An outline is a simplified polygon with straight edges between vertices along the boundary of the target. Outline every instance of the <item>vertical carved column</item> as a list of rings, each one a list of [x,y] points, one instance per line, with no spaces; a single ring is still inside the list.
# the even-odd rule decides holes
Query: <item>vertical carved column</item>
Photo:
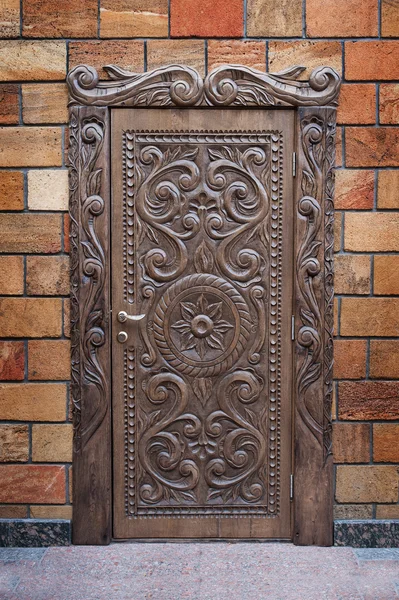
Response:
[[[295,487],[294,542],[303,545],[331,545],[333,532],[332,521],[332,475],[331,430],[333,301],[333,208],[335,141],[335,108],[299,108],[297,126],[299,135],[296,207],[296,278],[295,407]]]
[[[73,405],[74,431],[73,500],[74,509],[73,538],[74,544],[100,544],[109,543],[111,535],[110,521],[111,509],[111,446],[110,423],[110,388],[108,378],[110,354],[109,316],[110,312],[109,289],[109,235],[108,231],[109,195],[109,109],[94,107],[72,107],[70,114],[70,145],[69,154],[70,176],[71,248],[71,349],[72,356],[71,395]]]

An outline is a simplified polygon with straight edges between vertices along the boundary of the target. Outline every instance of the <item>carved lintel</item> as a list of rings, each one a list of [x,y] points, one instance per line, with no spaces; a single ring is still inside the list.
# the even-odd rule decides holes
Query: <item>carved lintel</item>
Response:
[[[137,107],[156,106],[173,106],[186,107],[198,105],[229,106],[319,106],[336,104],[340,86],[340,76],[330,67],[318,67],[312,72],[308,81],[295,81],[306,67],[297,66],[275,74],[266,73],[240,65],[223,65],[215,69],[203,80],[197,71],[188,66],[172,65],[162,67],[146,73],[133,73],[112,65],[104,66],[112,81],[99,81],[98,73],[92,66],[80,65],[70,70],[67,79],[72,103],[100,106],[133,106]]]

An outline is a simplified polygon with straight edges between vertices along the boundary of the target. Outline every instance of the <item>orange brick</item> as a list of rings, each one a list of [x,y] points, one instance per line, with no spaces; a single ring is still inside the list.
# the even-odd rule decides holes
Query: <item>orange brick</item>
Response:
[[[399,295],[399,255],[376,255],[374,261],[374,293],[377,295]]]
[[[19,86],[12,84],[2,84],[0,87],[0,124],[19,124]]]
[[[28,343],[28,374],[30,380],[70,380],[70,343],[66,340],[35,340]]]
[[[61,251],[61,220],[59,215],[49,214],[30,214],[0,213],[0,228],[1,232],[0,241],[0,252],[12,252],[53,253]]]
[[[395,502],[398,498],[398,476],[397,467],[385,466],[337,466],[336,499],[339,502],[352,502],[356,503],[379,502]]]
[[[0,38],[17,38],[20,34],[20,0],[7,0],[0,3]]]
[[[239,40],[209,40],[208,45],[208,72],[224,64],[242,64],[263,71],[266,69],[266,47],[265,42],[261,41]]]
[[[59,422],[65,421],[66,413],[66,384],[43,383],[23,383],[21,384],[4,384],[0,385],[0,420],[27,421],[40,421]]]
[[[307,0],[306,5],[306,32],[309,37],[372,37],[378,35],[378,0]]]
[[[56,503],[64,503],[66,499],[65,470],[64,466],[32,465],[4,465],[0,467],[0,501],[4,503],[12,503],[19,502],[51,504]]]
[[[376,518],[379,519],[399,519],[399,504],[394,504],[392,505],[381,505],[376,507]]]
[[[345,135],[346,145],[346,166],[353,167],[374,167],[399,166],[399,129],[391,127],[370,128],[362,127],[347,127]]]
[[[373,378],[399,379],[399,340],[371,340],[370,345],[370,377]]]
[[[381,84],[379,94],[379,102],[380,124],[399,124],[399,84]]]
[[[342,50],[340,42],[322,41],[304,41],[303,40],[290,42],[274,41],[269,41],[269,71],[273,72],[277,72],[295,65],[306,65],[307,69],[301,74],[301,79],[307,79],[314,68],[325,65],[333,67],[338,73],[342,73]]]
[[[70,520],[72,517],[72,506],[68,505],[50,505],[46,506],[36,505],[32,505],[30,508],[30,518],[37,519],[63,519]]]
[[[0,295],[19,295],[23,294],[24,288],[24,273],[23,256],[15,256],[0,256]]]
[[[0,505],[0,519],[19,519],[26,518],[28,515],[27,506],[21,505]]]
[[[62,129],[53,127],[5,127],[0,129],[0,167],[39,166],[61,166],[62,162],[61,148],[62,138]]]
[[[371,336],[376,337],[395,336],[399,335],[399,298],[348,298],[344,297],[341,301],[341,336]]]
[[[393,381],[364,381],[360,382],[350,381],[338,382],[338,389],[339,399],[338,403],[339,411],[339,418],[343,420],[395,420],[399,419],[399,382]]]
[[[205,54],[204,41],[200,40],[184,40],[163,39],[161,40],[147,40],[147,69],[152,70],[170,64],[183,64],[191,67],[195,69],[203,76],[205,72]]]
[[[61,335],[61,309],[62,303],[61,299],[55,298],[0,298],[0,336],[7,337],[57,337]]]
[[[393,462],[399,463],[399,424],[373,424],[373,460],[376,462]]]
[[[11,425],[5,424],[0,426],[0,463],[15,462],[27,462],[29,457],[29,433],[27,425]]]
[[[345,74],[346,80],[391,80],[399,78],[399,41],[357,41],[357,42],[345,42]]]
[[[71,424],[58,424],[54,425],[42,424],[32,425],[32,462],[49,462],[53,463],[58,462],[72,462],[72,443],[73,429]]]
[[[64,299],[63,302],[64,312],[64,316],[63,320],[64,324],[64,332],[63,332],[65,337],[70,338],[70,300],[68,299]]]
[[[278,3],[273,0],[248,0],[247,5],[247,35],[255,37],[291,37],[302,36],[302,4],[301,0],[281,0]]]
[[[99,76],[103,79],[107,77],[106,73],[103,69],[103,65],[115,64],[122,68],[135,72],[142,72],[144,68],[144,46],[142,41],[132,40],[125,41],[119,40],[96,41],[70,42],[69,47],[69,69],[81,64],[87,64],[93,66],[99,72]]]
[[[68,111],[67,107],[68,101],[67,85],[63,83],[48,83],[46,84],[26,84],[22,86],[23,121],[27,124],[48,123],[68,123]]]
[[[244,19],[243,10],[243,4],[241,0],[219,0],[217,3],[212,0],[172,0],[171,4],[170,21],[170,29],[172,37],[241,37],[243,34],[243,23]]]
[[[101,37],[109,38],[120,37],[168,37],[168,0],[101,0],[101,6],[100,10],[101,22],[100,29]]]
[[[335,208],[339,210],[342,209],[360,209],[364,210],[373,208],[374,202],[374,171],[370,170],[363,170],[341,169],[336,171],[335,188]]]
[[[0,210],[23,210],[24,206],[24,180],[22,172],[14,171],[0,171]]]
[[[7,380],[24,380],[24,362],[25,360],[24,343],[19,341],[0,341],[0,380],[4,381]]]
[[[366,251],[370,252],[389,251],[399,251],[399,214],[391,212],[359,213],[352,212],[345,215],[345,224],[344,249],[348,251]]]
[[[338,124],[374,124],[376,121],[376,89],[374,84],[343,84],[341,87],[337,117]]]
[[[399,36],[399,5],[396,0],[381,0],[381,33],[383,37],[394,37]]]
[[[27,256],[27,272],[26,277],[27,291],[28,295],[69,295],[69,257],[65,256]]]
[[[370,294],[370,257],[366,255],[341,255],[336,256],[334,261],[335,267],[334,289],[337,294]]]
[[[338,339],[334,341],[334,378],[339,379],[360,379],[366,377],[366,358],[367,344],[365,340],[350,340]]]
[[[334,225],[334,252],[338,252],[341,250],[342,224],[342,213],[338,212],[335,212]]]
[[[81,38],[97,37],[97,9],[98,5],[97,0],[70,0],[62,2],[55,0],[30,0],[23,3],[23,33],[24,37],[40,37],[59,38],[66,37]]]
[[[13,40],[11,41],[0,41],[0,81],[21,81],[28,80],[32,81],[43,80],[64,80],[66,73],[66,41],[41,41]]]
[[[381,170],[378,174],[378,181],[377,202],[378,208],[388,209],[393,208],[399,208],[399,171],[391,170]]]
[[[370,424],[346,423],[333,423],[333,455],[335,463],[368,463],[370,459]]]

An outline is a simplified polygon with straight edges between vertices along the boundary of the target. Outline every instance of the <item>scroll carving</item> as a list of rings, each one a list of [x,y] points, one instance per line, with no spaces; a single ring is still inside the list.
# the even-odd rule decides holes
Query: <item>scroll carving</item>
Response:
[[[340,83],[340,77],[333,69],[326,67],[318,67],[312,72],[308,81],[295,81],[306,67],[297,66],[275,74],[265,73],[248,67],[237,65],[222,66],[215,69],[203,80],[197,71],[187,66],[173,65],[162,67],[146,73],[133,73],[112,65],[103,67],[113,81],[99,81],[98,73],[92,66],[80,65],[70,71],[67,78],[72,103],[101,106],[132,106],[136,107],[155,106],[173,106],[184,107],[204,105],[221,106],[319,106],[336,104]]]

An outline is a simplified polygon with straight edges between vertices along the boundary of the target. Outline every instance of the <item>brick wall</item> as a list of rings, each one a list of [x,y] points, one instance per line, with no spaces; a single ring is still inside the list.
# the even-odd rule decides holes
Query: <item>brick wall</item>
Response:
[[[67,94],[64,79],[68,68],[83,62],[100,68],[109,62],[138,72],[174,61],[191,65],[202,73],[222,63],[232,62],[275,71],[297,64],[307,65],[308,71],[320,64],[332,65],[344,77],[339,114],[336,201],[336,389],[334,441],[335,445],[337,518],[398,518],[399,408],[399,310],[399,226],[399,5],[397,0],[216,0],[22,0],[1,0],[0,7],[0,295],[0,404],[0,517],[70,517],[71,426],[68,393],[69,364],[67,175],[65,153],[67,145]]]

